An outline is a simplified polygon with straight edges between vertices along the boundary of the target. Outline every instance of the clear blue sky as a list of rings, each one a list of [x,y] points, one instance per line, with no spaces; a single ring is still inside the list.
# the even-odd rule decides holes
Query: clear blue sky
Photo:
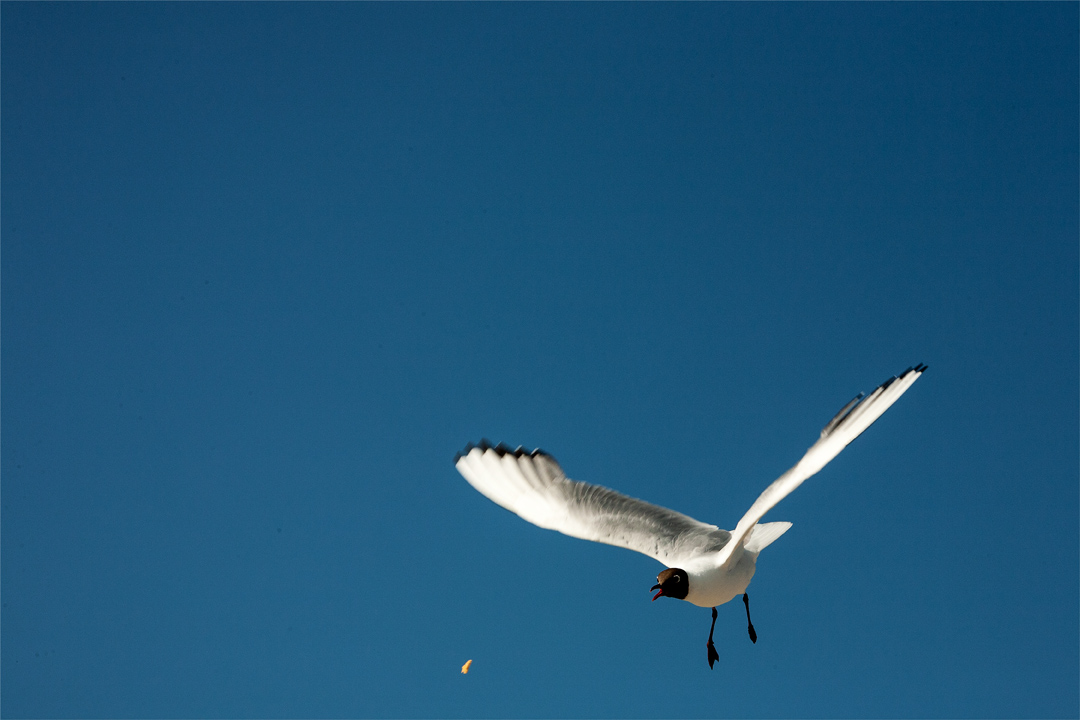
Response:
[[[1078,444],[1078,4],[3,4],[0,31],[2,175],[2,707],[4,717],[1077,717],[1078,701]],[[454,452],[481,438],[546,448],[575,479],[607,485],[730,529],[766,485],[796,460],[845,400],[920,361],[931,370],[865,435],[767,516],[795,526],[761,556],[750,593],[759,643],[749,643],[741,603],[719,607],[716,670],[705,663],[709,612],[677,601],[648,601],[659,565],[647,557],[537,529],[476,494],[453,469]]]

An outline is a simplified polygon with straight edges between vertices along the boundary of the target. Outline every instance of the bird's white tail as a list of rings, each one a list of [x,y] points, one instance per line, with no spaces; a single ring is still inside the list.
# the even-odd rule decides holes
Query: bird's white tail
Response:
[[[788,522],[757,523],[752,529],[744,545],[746,550],[757,553],[769,545],[786,532],[791,527],[792,523]]]

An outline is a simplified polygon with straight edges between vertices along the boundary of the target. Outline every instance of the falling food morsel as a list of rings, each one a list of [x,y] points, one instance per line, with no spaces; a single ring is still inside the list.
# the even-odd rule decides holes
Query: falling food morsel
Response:
[[[462,674],[467,674],[469,671],[472,661],[472,659],[470,659],[462,666],[461,671]]]

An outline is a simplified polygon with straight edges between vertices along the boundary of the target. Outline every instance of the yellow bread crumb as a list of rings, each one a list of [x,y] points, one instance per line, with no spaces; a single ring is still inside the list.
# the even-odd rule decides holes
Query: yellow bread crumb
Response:
[[[462,666],[461,671],[462,674],[467,674],[469,671],[472,661],[472,659],[470,659]]]

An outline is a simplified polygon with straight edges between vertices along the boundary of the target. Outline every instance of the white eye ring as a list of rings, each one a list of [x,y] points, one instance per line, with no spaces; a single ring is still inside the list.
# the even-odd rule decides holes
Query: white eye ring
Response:
[[[679,582],[681,579],[679,575],[677,574],[673,576],[673,579],[677,582]]]

